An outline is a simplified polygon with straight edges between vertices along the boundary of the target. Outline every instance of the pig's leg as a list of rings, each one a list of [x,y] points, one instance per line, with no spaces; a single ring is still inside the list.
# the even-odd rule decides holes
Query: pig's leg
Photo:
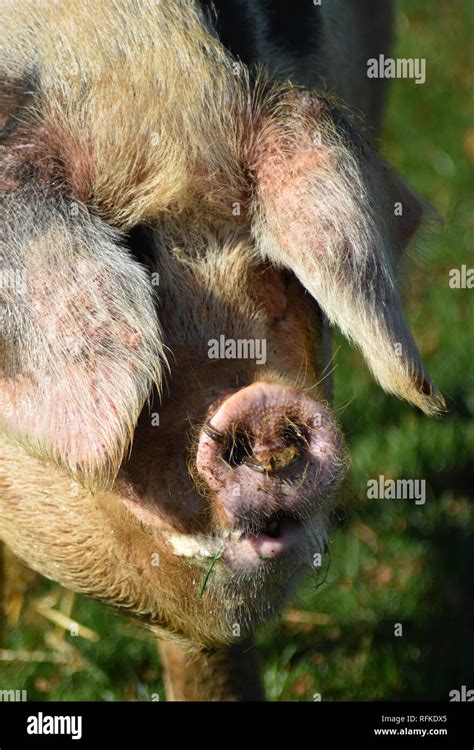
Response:
[[[260,678],[260,664],[259,653],[249,641],[214,650],[204,650],[193,653],[187,652],[180,644],[169,641],[159,641],[160,656],[164,667],[165,684],[168,701],[264,701],[263,691]]]
[[[0,426],[8,436],[22,441],[42,455],[46,455],[85,477],[112,478],[131,438],[136,420],[153,384],[161,381],[161,338],[150,280],[144,269],[135,262],[123,245],[121,236],[87,211],[81,204],[48,194],[46,187],[29,185],[0,196],[0,219],[2,230],[0,241]]]

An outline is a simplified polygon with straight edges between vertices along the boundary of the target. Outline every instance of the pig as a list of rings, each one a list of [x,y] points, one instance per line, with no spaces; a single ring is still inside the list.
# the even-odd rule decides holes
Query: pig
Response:
[[[31,568],[75,591],[100,600],[144,624],[159,641],[169,700],[261,700],[263,695],[254,636],[258,626],[275,616],[317,555],[325,556],[331,517],[347,486],[349,458],[332,406],[330,326],[337,326],[362,353],[379,385],[430,415],[442,411],[445,403],[427,373],[403,313],[397,281],[399,257],[422,220],[423,203],[376,152],[384,98],[384,81],[366,78],[366,59],[389,52],[392,33],[392,5],[374,0],[326,0],[322,3],[204,2],[111,0],[79,3],[0,0],[4,28],[0,45],[0,537]]]

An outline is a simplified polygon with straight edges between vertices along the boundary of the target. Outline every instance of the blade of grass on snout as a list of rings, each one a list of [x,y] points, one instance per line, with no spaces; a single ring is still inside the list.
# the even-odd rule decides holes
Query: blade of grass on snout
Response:
[[[221,556],[225,547],[224,543],[217,551],[211,562],[209,567],[204,577],[202,585],[200,591],[200,597],[203,598],[204,594],[209,578],[216,563]]]

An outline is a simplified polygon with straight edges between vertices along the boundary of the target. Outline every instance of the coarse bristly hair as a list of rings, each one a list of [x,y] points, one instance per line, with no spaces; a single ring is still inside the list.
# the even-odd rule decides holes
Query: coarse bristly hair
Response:
[[[394,254],[401,242],[392,204],[402,194],[406,212],[414,200],[326,98],[291,86],[271,85],[263,77],[252,85],[246,66],[233,67],[232,59],[214,35],[196,3],[113,0],[98,4],[84,0],[72,12],[68,3],[4,2],[5,18],[0,47],[0,71],[14,108],[15,86],[22,91],[23,104],[8,125],[0,158],[3,235],[0,259],[3,265],[26,270],[27,294],[3,293],[3,369],[42,384],[40,389],[3,390],[5,402],[27,398],[15,418],[15,431],[5,418],[6,433],[28,433],[30,442],[85,476],[101,473],[106,480],[114,477],[133,434],[134,425],[153,384],[161,386],[164,349],[149,276],[123,246],[123,233],[143,221],[170,229],[154,233],[157,256],[168,251],[157,239],[179,233],[180,218],[196,234],[236,232],[236,222],[254,244],[254,252],[276,265],[291,268],[328,316],[362,351],[381,386],[433,414],[443,408],[443,400],[429,380],[403,314],[397,288]],[[231,220],[233,203],[242,204],[242,219]]]
[[[404,210],[409,211],[408,202],[416,199],[396,179],[388,168],[350,128],[335,121],[331,105],[316,94],[296,92],[295,96],[284,97],[273,115],[266,121],[258,143],[255,167],[258,196],[254,232],[257,244],[275,263],[292,268],[303,284],[314,296],[330,320],[361,349],[373,373],[384,389],[412,402],[428,414],[436,413],[444,408],[443,398],[429,380],[404,316],[397,288],[395,257],[400,241],[392,201],[405,200]]]
[[[279,296],[268,274],[275,267],[289,269],[299,278],[296,322],[273,336],[290,339],[296,364],[278,347],[266,369],[246,371],[251,383],[258,378],[308,392],[321,401],[318,383],[331,356],[324,357],[320,372],[310,361],[325,316],[360,348],[381,386],[431,413],[443,408],[443,400],[429,380],[403,315],[397,288],[397,259],[420,220],[419,201],[375,154],[336,102],[317,92],[279,83],[261,71],[254,74],[230,57],[194,0],[0,1],[2,27],[0,49],[0,270],[23,273],[24,284],[0,286],[0,510],[2,539],[31,566],[74,590],[115,605],[150,624],[159,635],[213,647],[234,642],[233,625],[238,622],[244,635],[278,610],[303,568],[324,548],[331,509],[343,491],[344,459],[335,460],[329,491],[316,498],[304,487],[300,518],[307,532],[296,555],[249,573],[217,561],[203,598],[198,591],[209,564],[208,552],[216,555],[228,529],[216,524],[198,533],[167,534],[160,525],[139,520],[122,502],[120,466],[133,438],[139,415],[153,390],[160,394],[166,374],[167,341],[175,342],[188,356],[172,364],[186,386],[178,395],[199,389],[191,364],[205,360],[206,343],[217,329],[248,337],[268,335],[270,314],[248,292],[259,265],[271,288],[268,296]],[[182,514],[217,499],[190,486],[189,495],[164,483],[151,439],[152,460],[144,465],[139,501],[148,491]],[[136,227],[145,228],[151,250],[146,268],[127,240]],[[318,323],[313,326],[300,284],[318,301]],[[353,55],[346,54],[338,73],[350,90]],[[197,394],[199,421],[208,405],[209,391]],[[326,4],[336,19],[348,2]],[[168,454],[173,460],[186,445],[183,436]],[[150,468],[155,461],[160,478],[150,490]],[[339,66],[342,39],[329,56]],[[255,521],[249,514],[238,520],[250,530]],[[160,273],[160,287],[153,286],[150,269]],[[403,215],[394,215],[394,203],[402,204]],[[160,566],[149,562],[159,549]],[[212,382],[218,364],[206,377]]]

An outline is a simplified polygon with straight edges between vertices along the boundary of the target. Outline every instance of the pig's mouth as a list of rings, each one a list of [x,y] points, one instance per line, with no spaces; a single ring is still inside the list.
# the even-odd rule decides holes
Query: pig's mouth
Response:
[[[254,554],[258,560],[276,559],[296,549],[306,537],[307,532],[301,520],[284,511],[278,511],[258,523],[254,523],[244,530],[237,543],[237,552],[241,552],[247,558]]]
[[[196,561],[215,558],[228,565],[232,570],[247,571],[257,570],[268,561],[273,561],[290,556],[296,556],[305,545],[311,525],[311,521],[302,521],[295,516],[284,511],[277,511],[271,515],[230,529],[223,529],[210,535],[198,534],[185,534],[168,531],[161,532],[173,549],[175,555],[194,559]]]
[[[319,551],[336,495],[346,471],[345,453],[340,432],[331,413],[325,405],[290,387],[261,381],[234,392],[217,405],[200,428],[197,444],[192,446],[186,461],[186,470],[174,474],[168,485],[175,490],[169,500],[165,493],[155,496],[145,489],[138,497],[122,497],[127,506],[145,523],[152,524],[169,544],[174,555],[187,558],[198,566],[205,566],[209,560],[220,561],[215,570],[224,574],[266,574],[281,568],[281,577],[307,562],[310,552]]]
[[[296,521],[294,517],[283,511],[277,511],[268,518],[263,520],[259,523],[252,524],[248,530],[248,534],[255,537],[262,536],[267,536],[276,539],[280,538],[285,529],[288,524]]]

